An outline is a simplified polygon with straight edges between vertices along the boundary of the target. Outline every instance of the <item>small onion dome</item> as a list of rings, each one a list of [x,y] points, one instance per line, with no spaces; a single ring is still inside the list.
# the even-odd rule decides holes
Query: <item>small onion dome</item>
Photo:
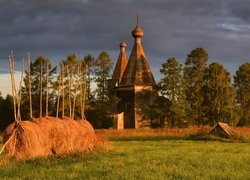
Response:
[[[142,37],[144,34],[143,30],[138,26],[136,26],[136,27],[132,32],[133,37],[137,38],[138,37]]]
[[[126,47],[126,44],[123,40],[120,44],[120,47]]]

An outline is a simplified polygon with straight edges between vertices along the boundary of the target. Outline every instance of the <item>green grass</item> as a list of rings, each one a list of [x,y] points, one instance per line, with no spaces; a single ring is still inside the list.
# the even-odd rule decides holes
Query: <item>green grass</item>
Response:
[[[0,166],[0,179],[20,178],[31,179],[68,179],[72,178],[83,179],[250,179],[249,173],[250,165],[250,143],[233,143],[202,141],[179,140],[160,140],[156,141],[111,141],[113,149],[111,152],[100,150],[90,153],[79,153],[66,156],[43,158],[33,160],[17,162],[1,155]]]

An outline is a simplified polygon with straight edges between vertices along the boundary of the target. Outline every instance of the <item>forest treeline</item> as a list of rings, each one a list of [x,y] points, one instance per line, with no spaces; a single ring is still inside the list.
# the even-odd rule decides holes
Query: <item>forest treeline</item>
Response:
[[[157,84],[155,88],[156,96],[152,105],[143,107],[144,117],[151,120],[152,127],[186,127],[190,125],[209,125],[213,126],[218,121],[226,122],[233,126],[250,126],[250,62],[242,63],[233,77],[229,73],[222,64],[215,62],[208,64],[208,53],[202,48],[197,48],[188,53],[185,64],[181,64],[174,56],[164,61],[160,70],[162,78]],[[86,117],[92,124],[96,128],[107,128],[112,127],[112,119],[110,115],[116,111],[117,104],[119,100],[115,95],[114,82],[110,79],[113,67],[113,61],[107,52],[102,51],[96,59],[91,54],[87,54],[84,58],[79,58],[75,53],[62,60],[58,66],[53,66],[50,60],[42,56],[37,57],[30,65],[30,73],[32,97],[33,117],[39,117],[40,109],[40,76],[43,76],[42,80],[43,116],[46,116],[46,106],[48,106],[48,116],[55,116],[57,115],[62,116],[62,106],[57,110],[57,105],[58,99],[62,102],[62,95],[58,96],[58,91],[62,77],[58,74],[63,74],[64,80],[63,84],[64,92],[65,116],[72,116],[73,107],[74,107],[73,118],[77,119],[81,118],[82,111],[84,103],[84,113]],[[0,95],[0,127],[2,131],[9,124],[14,121],[13,104],[13,98],[9,94],[5,99]],[[29,103],[28,72],[25,70],[24,82],[22,87],[21,118],[27,121],[30,117]],[[85,98],[83,105],[80,101],[83,94]],[[79,89],[79,81],[84,87]],[[62,65],[65,67],[60,73]],[[46,98],[48,98],[48,104],[46,105]],[[45,92],[49,92],[47,97]]]
[[[176,126],[183,127],[190,125],[207,125],[214,126],[219,121],[228,123],[232,126],[245,126],[250,125],[250,62],[243,63],[238,69],[233,77],[229,73],[222,64],[215,62],[208,64],[208,53],[202,48],[196,48],[189,53],[186,58],[185,64],[180,64],[176,58],[172,57],[166,60],[162,65],[160,71],[163,76],[157,86],[157,92],[160,92],[153,105],[147,108],[147,116],[149,117],[158,125],[163,126],[167,123],[168,126],[172,127]]]

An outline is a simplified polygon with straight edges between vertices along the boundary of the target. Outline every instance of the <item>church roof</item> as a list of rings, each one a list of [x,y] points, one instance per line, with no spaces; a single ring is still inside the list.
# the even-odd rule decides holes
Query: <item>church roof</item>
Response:
[[[123,75],[121,81],[120,85],[149,85],[153,86],[155,85],[155,81],[150,67],[142,46],[141,39],[144,34],[143,30],[137,25],[133,31],[132,30],[132,34],[135,39],[134,46],[131,53],[129,60]]]
[[[142,29],[137,25],[136,27],[132,32],[132,34],[134,38],[141,37],[145,34],[144,33]]]
[[[123,40],[120,45],[120,52],[115,68],[113,74],[112,79],[118,80],[119,83],[121,79],[126,67],[127,63],[127,59],[125,50],[126,46],[126,44]]]

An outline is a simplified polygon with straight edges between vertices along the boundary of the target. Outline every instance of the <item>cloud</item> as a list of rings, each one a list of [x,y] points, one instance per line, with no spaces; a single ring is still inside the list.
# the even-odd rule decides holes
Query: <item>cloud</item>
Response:
[[[97,0],[45,0],[41,1],[27,0],[7,0],[9,1],[0,0],[0,60],[6,62],[6,58],[10,50],[14,50],[17,60],[26,55],[26,51],[30,51],[35,56],[41,54],[50,58],[61,59],[71,52],[78,52],[82,54],[86,52],[91,52],[95,53],[104,50],[112,52],[114,61],[117,57],[119,48],[120,39],[126,39],[128,47],[128,56],[133,44],[133,40],[131,33],[136,23],[135,13],[139,11],[140,17],[140,25],[144,31],[143,43],[146,54],[150,57],[155,57],[151,61],[152,66],[158,66],[168,57],[176,56],[183,62],[190,51],[194,48],[199,47],[203,47],[208,51],[211,61],[218,61],[233,71],[242,63],[250,60],[249,43],[250,37],[249,32],[250,22],[249,13],[250,1],[246,0],[232,1],[234,0],[223,0],[219,1],[215,0],[185,0],[181,1],[171,0],[129,0],[125,1],[121,0],[107,0],[103,1]]]

